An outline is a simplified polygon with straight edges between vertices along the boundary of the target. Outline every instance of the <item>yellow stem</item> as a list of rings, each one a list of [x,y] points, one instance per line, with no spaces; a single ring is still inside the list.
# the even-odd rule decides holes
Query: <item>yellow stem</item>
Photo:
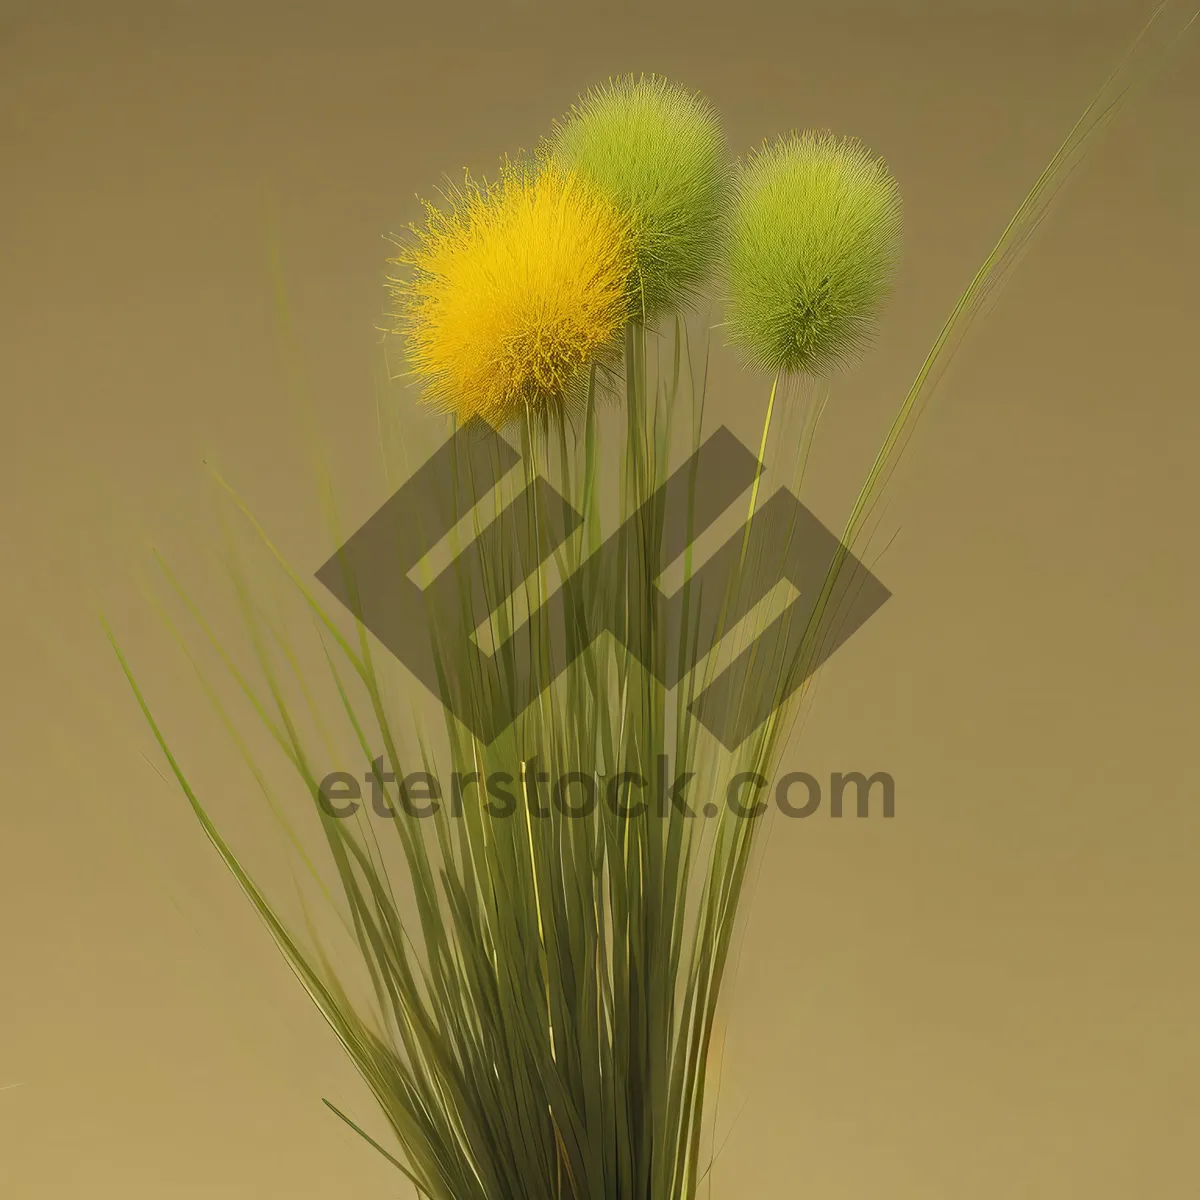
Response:
[[[750,532],[750,523],[755,511],[763,466],[765,462],[766,448],[772,421],[773,411],[781,375],[777,373],[772,385],[763,427],[758,460],[760,466],[753,485],[741,556],[740,565],[744,563]]]

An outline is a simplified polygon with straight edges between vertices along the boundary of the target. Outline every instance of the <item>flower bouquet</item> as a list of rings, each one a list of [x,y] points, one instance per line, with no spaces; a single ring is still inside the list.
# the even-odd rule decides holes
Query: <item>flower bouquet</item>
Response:
[[[770,780],[819,666],[887,594],[858,558],[878,499],[951,349],[995,291],[1061,182],[1131,84],[1147,74],[1144,34],[1037,182],[949,318],[891,423],[839,538],[826,534],[796,499],[831,377],[867,347],[900,257],[899,189],[886,165],[855,140],[824,132],[789,133],[733,161],[713,107],[663,78],[619,78],[586,94],[533,153],[505,160],[494,179],[452,185],[396,246],[387,332],[414,393],[448,429],[445,444],[402,491],[311,576],[282,563],[315,620],[342,729],[368,769],[369,802],[354,772],[327,772],[261,636],[262,685],[228,665],[296,776],[336,880],[337,907],[367,986],[357,990],[256,881],[193,788],[122,655],[121,663],[175,777],[205,830],[375,1097],[388,1132],[330,1106],[430,1200],[691,1200],[705,1176],[714,1024]],[[752,448],[704,424],[709,303],[719,307],[718,329],[760,380],[761,436]],[[380,681],[387,650],[437,698],[445,723],[437,739],[412,735]],[[420,567],[431,547],[446,543],[450,562]]]

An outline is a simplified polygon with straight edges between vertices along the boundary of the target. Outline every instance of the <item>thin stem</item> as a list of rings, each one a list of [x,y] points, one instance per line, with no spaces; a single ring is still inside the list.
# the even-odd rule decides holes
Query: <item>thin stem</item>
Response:
[[[777,373],[772,385],[763,426],[758,457],[759,466],[756,473],[751,495],[739,566],[744,565],[750,534],[750,525],[756,508],[761,478],[764,467],[766,451],[777,393],[782,373]]]

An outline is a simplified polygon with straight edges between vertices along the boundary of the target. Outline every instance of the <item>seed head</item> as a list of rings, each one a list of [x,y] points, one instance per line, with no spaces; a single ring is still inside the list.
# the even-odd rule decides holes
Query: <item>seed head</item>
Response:
[[[636,257],[635,302],[637,315],[647,320],[688,303],[710,277],[720,246],[731,175],[719,118],[705,99],[663,79],[627,76],[590,90],[557,126],[548,144],[551,156],[608,196],[630,220]]]
[[[422,382],[426,401],[466,421],[478,415],[497,428],[528,413],[557,416],[590,366],[613,342],[629,317],[629,280],[635,264],[628,222],[612,203],[579,177],[548,162],[535,166],[507,163],[495,183],[471,182],[450,191],[444,209],[427,204],[427,223],[391,262],[409,267],[408,278],[387,280],[395,304],[392,331],[403,339],[410,372]]]
[[[820,374],[846,363],[867,345],[899,259],[901,208],[896,183],[881,160],[873,158],[858,142],[821,132],[786,136],[750,155],[738,173],[727,255],[727,333],[755,363],[771,371]]]

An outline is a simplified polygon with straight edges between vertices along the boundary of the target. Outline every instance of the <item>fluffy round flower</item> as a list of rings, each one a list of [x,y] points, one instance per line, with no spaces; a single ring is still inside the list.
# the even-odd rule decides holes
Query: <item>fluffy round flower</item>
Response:
[[[492,185],[471,182],[449,192],[444,210],[427,204],[427,223],[391,262],[409,267],[408,278],[387,280],[395,305],[393,331],[403,338],[410,372],[423,383],[425,400],[466,420],[478,415],[496,428],[528,413],[556,416],[597,357],[613,343],[629,317],[629,281],[635,264],[628,222],[610,201],[573,174],[547,163],[539,170],[509,163]]]
[[[771,371],[819,373],[844,364],[868,344],[875,320],[899,260],[901,209],[897,185],[882,161],[871,156],[858,141],[812,132],[784,137],[752,154],[741,168],[736,186],[727,256],[728,286],[727,333],[755,363]]]
[[[566,118],[557,124],[548,144],[551,156],[595,185],[630,218],[637,261],[634,300],[639,316],[648,319],[686,303],[708,279],[719,249],[731,174],[719,119],[706,100],[658,77],[634,79],[631,75],[598,87],[584,95]]]

